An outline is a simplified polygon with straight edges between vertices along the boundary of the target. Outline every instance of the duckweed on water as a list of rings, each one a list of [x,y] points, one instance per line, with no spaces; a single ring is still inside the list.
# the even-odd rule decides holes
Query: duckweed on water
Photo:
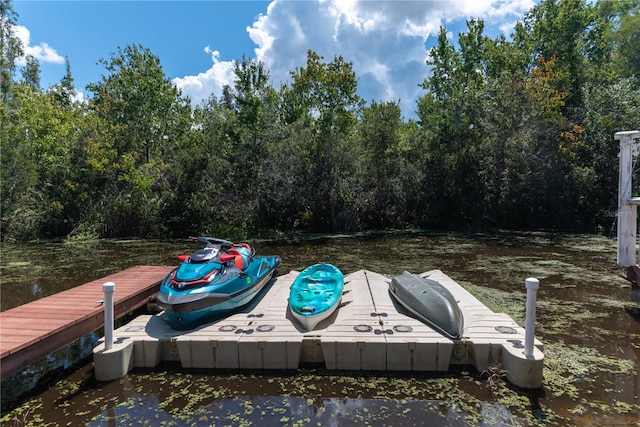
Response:
[[[118,414],[118,425],[137,425],[143,419],[154,420],[154,425],[197,425],[201,422],[209,423],[231,419],[234,425],[249,425],[264,424],[265,420],[316,420],[323,425],[326,418],[349,416],[364,423],[383,422],[405,418],[412,423],[428,408],[434,415],[443,416],[450,420],[460,419],[460,425],[477,425],[482,418],[482,411],[487,412],[486,404],[471,395],[459,392],[459,378],[395,378],[391,376],[362,376],[356,373],[336,375],[325,372],[310,372],[298,371],[294,377],[288,376],[253,375],[248,381],[277,386],[280,396],[274,396],[275,390],[270,390],[268,395],[243,396],[232,389],[243,386],[234,380],[247,381],[242,375],[230,375],[219,378],[202,375],[173,374],[180,378],[169,383],[160,375],[150,375],[138,374],[130,376],[120,383],[122,396],[96,396],[95,393],[106,393],[106,390],[87,390],[83,392],[92,410],[67,411],[65,415],[88,425],[100,425],[111,420]],[[151,380],[163,390],[156,396],[160,399],[152,405],[135,392],[140,381],[148,385]],[[312,406],[312,413],[302,416],[299,410]],[[33,418],[24,425],[37,425],[41,420]],[[56,385],[55,390],[64,392],[64,383]],[[232,385],[228,389],[220,384]]]
[[[496,403],[491,404],[461,390],[476,387],[485,388],[488,384],[467,371],[453,377],[416,378],[387,375],[363,375],[357,372],[338,374],[325,371],[299,371],[285,376],[262,374],[234,374],[214,376],[172,373],[170,381],[168,372],[130,375],[120,382],[122,396],[103,395],[106,391],[88,389],[82,392],[95,410],[66,411],[68,415],[84,424],[97,426],[117,419],[118,425],[140,425],[142,420],[153,420],[152,425],[201,425],[232,420],[234,425],[275,425],[267,420],[314,420],[321,423],[329,417],[334,418],[347,411],[349,416],[364,423],[397,421],[404,417],[410,422],[426,410],[450,420],[459,420],[461,425],[488,425],[487,420],[495,420],[497,425],[563,425],[567,420],[542,406],[532,410],[532,399],[525,394],[515,392],[504,383],[499,383],[490,390]],[[596,409],[599,414],[632,413],[639,411],[637,406],[617,400],[612,406],[580,398],[582,390],[601,372],[631,373],[635,368],[633,362],[604,357],[595,351],[560,343],[546,345],[545,390],[556,397],[565,395],[578,401],[572,411],[575,416]],[[159,391],[156,403],[150,402],[136,392],[141,383],[155,383]],[[246,386],[249,381],[254,386],[261,384],[267,394],[245,396],[237,389]],[[39,409],[37,399],[15,410],[14,417],[31,416],[28,410]],[[67,382],[62,380],[53,388],[71,400]],[[41,425],[42,417],[32,417],[25,425]],[[313,407],[313,412],[308,414],[299,412],[301,407]],[[365,407],[358,406],[357,401],[366,402]],[[3,418],[3,424],[13,418]]]
[[[505,313],[510,316],[513,320],[520,324],[524,324],[524,310],[526,299],[526,294],[522,292],[515,292],[481,286],[465,281],[458,281],[462,286],[480,300],[491,310],[497,313]]]
[[[628,282],[596,264],[615,265],[615,240],[597,236],[567,236],[548,233],[506,233],[502,236],[471,239],[454,236],[419,236],[397,239],[368,240],[366,245],[342,241],[305,247],[270,248],[269,252],[281,252],[287,264],[284,270],[347,254],[336,264],[348,266],[346,273],[362,268],[391,275],[399,265],[389,265],[389,254],[403,261],[402,267],[417,273],[437,268],[449,275],[495,312],[506,313],[520,325],[524,324],[526,292],[523,279],[533,276],[541,280],[541,288],[538,293],[536,335],[543,342],[545,355],[543,389],[540,396],[512,389],[503,379],[491,383],[478,373],[464,371],[441,375],[405,374],[401,375],[310,370],[281,373],[255,372],[234,373],[177,371],[134,373],[114,383],[73,386],[74,380],[60,381],[49,390],[45,403],[40,396],[28,401],[0,419],[2,425],[80,425],[99,426],[108,424],[169,426],[226,424],[243,425],[324,425],[349,420],[350,425],[407,425],[425,423],[450,426],[483,425],[553,426],[576,425],[636,425],[640,410],[638,397],[628,395],[629,387],[637,387],[637,361],[640,335],[635,324],[629,324],[625,311],[640,311],[637,305],[628,304]],[[136,259],[134,250],[127,260],[139,264],[156,264],[164,262]],[[102,265],[94,265],[90,259],[90,271],[104,271],[105,264],[100,255]],[[152,247],[157,252],[173,253],[166,247]],[[89,253],[95,258],[100,245],[96,244]],[[129,243],[118,248],[118,258]],[[31,282],[26,282],[25,292],[31,292]]]
[[[544,380],[547,391],[558,397],[565,394],[574,399],[578,399],[583,388],[594,382],[596,378],[603,378],[599,374],[603,373],[618,374],[634,373],[637,369],[633,361],[605,356],[599,353],[594,348],[586,348],[581,346],[569,345],[560,342],[558,343],[551,343],[545,346]],[[599,383],[599,387],[603,388],[606,384]],[[577,387],[582,383],[583,387]]]

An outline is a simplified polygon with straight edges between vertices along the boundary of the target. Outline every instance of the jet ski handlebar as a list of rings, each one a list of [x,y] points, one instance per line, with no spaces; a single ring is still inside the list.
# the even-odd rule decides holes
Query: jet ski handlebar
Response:
[[[206,247],[216,247],[225,250],[231,249],[234,245],[232,242],[225,240],[216,238],[199,236],[197,237],[190,236],[189,239],[206,245]]]

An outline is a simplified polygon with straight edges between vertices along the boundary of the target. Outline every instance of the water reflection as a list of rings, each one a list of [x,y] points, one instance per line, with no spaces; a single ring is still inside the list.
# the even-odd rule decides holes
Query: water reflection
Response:
[[[515,415],[504,403],[478,400],[464,394],[454,399],[443,398],[450,393],[457,380],[432,378],[424,379],[363,376],[355,372],[352,377],[310,371],[299,371],[296,375],[282,374],[222,374],[218,377],[198,374],[133,374],[122,380],[105,385],[97,390],[86,389],[84,399],[92,398],[92,405],[84,405],[85,411],[73,410],[77,396],[58,400],[58,419],[77,425],[101,426],[106,425],[171,425],[175,426],[246,425],[268,426],[297,425],[347,426],[374,425],[428,425],[432,426],[505,425],[524,425],[527,420]],[[439,398],[433,397],[434,392],[445,393]]]
[[[41,297],[43,292],[42,288],[39,284],[35,283],[32,286],[32,294],[35,300]]]
[[[132,416],[124,416],[131,411],[120,408],[109,408],[89,422],[87,426],[143,425],[153,419],[154,425],[179,425],[200,426],[223,425],[257,425],[261,426],[306,425],[329,426],[395,425],[466,426],[465,421],[458,416],[453,409],[442,408],[438,401],[395,401],[380,399],[327,398],[319,401],[300,397],[283,398],[267,396],[224,398],[203,407],[197,412],[193,414],[172,413],[154,410],[160,404],[157,398],[137,394],[131,397],[121,407],[128,408],[135,407],[140,409]],[[487,404],[482,413],[491,422],[484,425],[513,425],[518,423],[502,405]]]

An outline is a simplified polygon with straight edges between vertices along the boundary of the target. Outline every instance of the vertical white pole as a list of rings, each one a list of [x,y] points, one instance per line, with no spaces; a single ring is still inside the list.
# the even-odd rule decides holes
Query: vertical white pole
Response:
[[[620,267],[630,267],[636,265],[636,238],[637,216],[637,206],[630,203],[629,200],[632,196],[633,159],[637,152],[637,140],[640,136],[640,131],[628,131],[626,132],[618,132],[614,135],[614,139],[620,141],[619,165],[619,188],[618,197],[617,230],[618,245],[617,250],[617,262]]]
[[[525,331],[525,346],[524,353],[526,358],[532,357],[534,352],[535,326],[536,318],[536,307],[537,291],[539,287],[539,280],[535,278],[527,278],[525,282],[527,291],[526,306]]]
[[[105,349],[109,351],[113,346],[114,318],[114,299],[115,283],[111,282],[107,282],[103,284],[104,300],[104,317]]]

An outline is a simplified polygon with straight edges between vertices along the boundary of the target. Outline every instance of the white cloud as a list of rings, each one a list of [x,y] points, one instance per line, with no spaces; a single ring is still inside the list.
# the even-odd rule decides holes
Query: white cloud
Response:
[[[31,55],[37,59],[41,63],[48,63],[63,64],[65,61],[63,57],[57,53],[55,49],[50,46],[46,43],[42,42],[32,47],[30,38],[31,38],[30,32],[26,27],[17,25],[13,27],[15,36],[21,40],[24,51],[24,57],[18,59],[17,63],[21,66],[25,65],[25,58],[27,55]]]
[[[206,72],[193,76],[186,76],[182,78],[174,78],[173,83],[181,90],[183,94],[190,97],[194,106],[199,104],[206,99],[212,94],[219,96],[222,92],[224,86],[228,85],[232,86],[235,78],[234,69],[236,64],[232,61],[221,61],[219,51],[213,50],[208,46],[204,48],[204,52],[211,55],[213,65]]]
[[[533,6],[534,0],[453,0],[407,1],[328,0],[300,1],[274,0],[269,5],[265,15],[260,15],[247,30],[249,36],[256,45],[255,57],[263,62],[270,73],[274,88],[289,80],[291,71],[306,64],[307,52],[310,48],[330,63],[337,54],[352,63],[357,77],[359,94],[367,101],[399,101],[405,118],[413,116],[417,99],[423,92],[419,85],[428,75],[429,70],[425,62],[427,51],[425,44],[429,38],[437,36],[441,24],[461,23],[470,18],[483,18],[487,26],[506,31]],[[205,98],[212,92],[219,94],[223,85],[233,83],[233,62],[221,62],[214,51],[212,66],[207,72],[174,80],[192,99]]]

